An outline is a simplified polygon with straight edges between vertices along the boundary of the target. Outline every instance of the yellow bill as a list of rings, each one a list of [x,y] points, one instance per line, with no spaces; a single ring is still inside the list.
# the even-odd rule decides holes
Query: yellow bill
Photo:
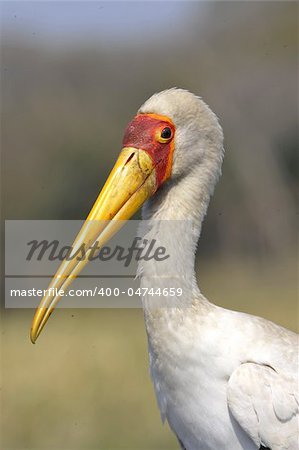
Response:
[[[69,257],[68,260],[63,261],[48,288],[54,288],[55,292],[60,289],[66,291],[72,280],[78,276],[88,261],[88,252],[96,241],[98,247],[103,246],[140,207],[155,191],[157,186],[155,166],[152,159],[146,151],[126,146],[121,152],[117,161],[85,222],[71,247],[74,254],[83,246],[86,250],[85,258],[81,260]],[[60,298],[60,295],[54,296],[50,293],[45,296],[37,309],[32,323],[30,337],[34,344]]]

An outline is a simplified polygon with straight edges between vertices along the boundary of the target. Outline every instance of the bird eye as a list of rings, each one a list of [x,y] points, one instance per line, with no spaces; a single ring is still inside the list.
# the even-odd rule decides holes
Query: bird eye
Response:
[[[164,139],[169,139],[171,137],[172,133],[171,128],[167,127],[163,129],[161,133],[161,137]]]
[[[172,129],[169,127],[165,127],[158,135],[157,137],[159,142],[162,143],[167,143],[172,137]]]

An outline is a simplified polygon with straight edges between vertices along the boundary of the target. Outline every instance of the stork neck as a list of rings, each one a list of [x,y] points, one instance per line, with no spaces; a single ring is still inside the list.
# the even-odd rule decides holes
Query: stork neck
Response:
[[[143,217],[145,221],[145,229],[143,226],[143,236],[149,239],[156,239],[159,245],[164,246],[171,257],[162,263],[153,259],[145,263],[141,261],[138,267],[138,272],[141,279],[141,285],[148,288],[167,287],[169,283],[182,288],[191,295],[182,295],[181,301],[189,301],[200,293],[196,280],[195,269],[195,255],[202,224],[209,202],[211,190],[207,188],[204,177],[201,177],[197,170],[177,180],[172,180],[161,189],[143,208]]]

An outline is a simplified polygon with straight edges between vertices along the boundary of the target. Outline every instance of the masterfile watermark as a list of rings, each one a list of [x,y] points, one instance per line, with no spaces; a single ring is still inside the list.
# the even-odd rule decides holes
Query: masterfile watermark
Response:
[[[23,297],[38,297],[48,295],[54,297],[59,296],[61,297],[65,295],[65,291],[63,289],[53,288],[53,287],[46,289],[37,289],[33,287],[34,288],[28,289],[10,289],[10,295],[14,297],[20,296]]]
[[[174,305],[177,298],[179,302],[189,276],[180,265],[178,270],[179,253],[182,252],[180,238],[184,233],[192,235],[192,225],[190,221],[157,221],[153,222],[131,220],[122,224],[118,232],[101,246],[97,230],[105,228],[109,223],[91,223],[96,239],[86,243],[83,239],[76,239],[84,221],[14,221],[6,221],[5,232],[5,307],[10,308],[35,308],[44,296],[64,298],[57,307],[68,308],[137,308],[142,306],[143,297],[147,296],[160,304],[169,300],[168,305]],[[55,275],[63,261],[70,264],[70,273]],[[72,274],[72,268],[83,262],[82,271]],[[68,279],[72,277],[72,283],[62,283],[62,278]]]
[[[134,258],[137,261],[148,261],[152,259],[156,261],[163,261],[171,256],[167,253],[166,248],[162,246],[157,246],[157,239],[150,240],[139,237],[135,237],[131,245],[126,248],[119,245],[112,247],[106,245],[101,247],[97,240],[89,247],[84,243],[77,248],[67,245],[63,245],[57,240],[48,241],[44,240],[40,241],[36,240],[32,240],[27,243],[29,250],[25,260],[29,261],[35,259],[40,262],[44,257],[51,261],[62,260],[71,261],[71,260],[82,261],[86,260],[91,261],[99,260],[102,261],[108,261],[114,259],[123,262],[124,266],[128,267]]]

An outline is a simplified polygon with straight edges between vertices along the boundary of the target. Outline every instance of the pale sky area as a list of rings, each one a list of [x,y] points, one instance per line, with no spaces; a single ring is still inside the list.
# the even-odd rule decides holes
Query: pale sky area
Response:
[[[113,1],[107,2],[92,1],[88,2],[74,1],[53,1],[49,2],[41,1],[31,2],[27,1],[17,2],[4,0],[1,4],[1,21],[2,35],[12,32],[20,33],[28,40],[38,37],[39,42],[46,43],[51,45],[66,44],[76,41],[80,42],[91,39],[95,44],[99,39],[102,44],[123,40],[123,42],[141,39],[152,39],[155,34],[171,35],[175,33],[175,29],[190,13],[194,3],[180,2],[160,2],[156,1],[146,2],[128,2],[124,1],[120,2]]]

